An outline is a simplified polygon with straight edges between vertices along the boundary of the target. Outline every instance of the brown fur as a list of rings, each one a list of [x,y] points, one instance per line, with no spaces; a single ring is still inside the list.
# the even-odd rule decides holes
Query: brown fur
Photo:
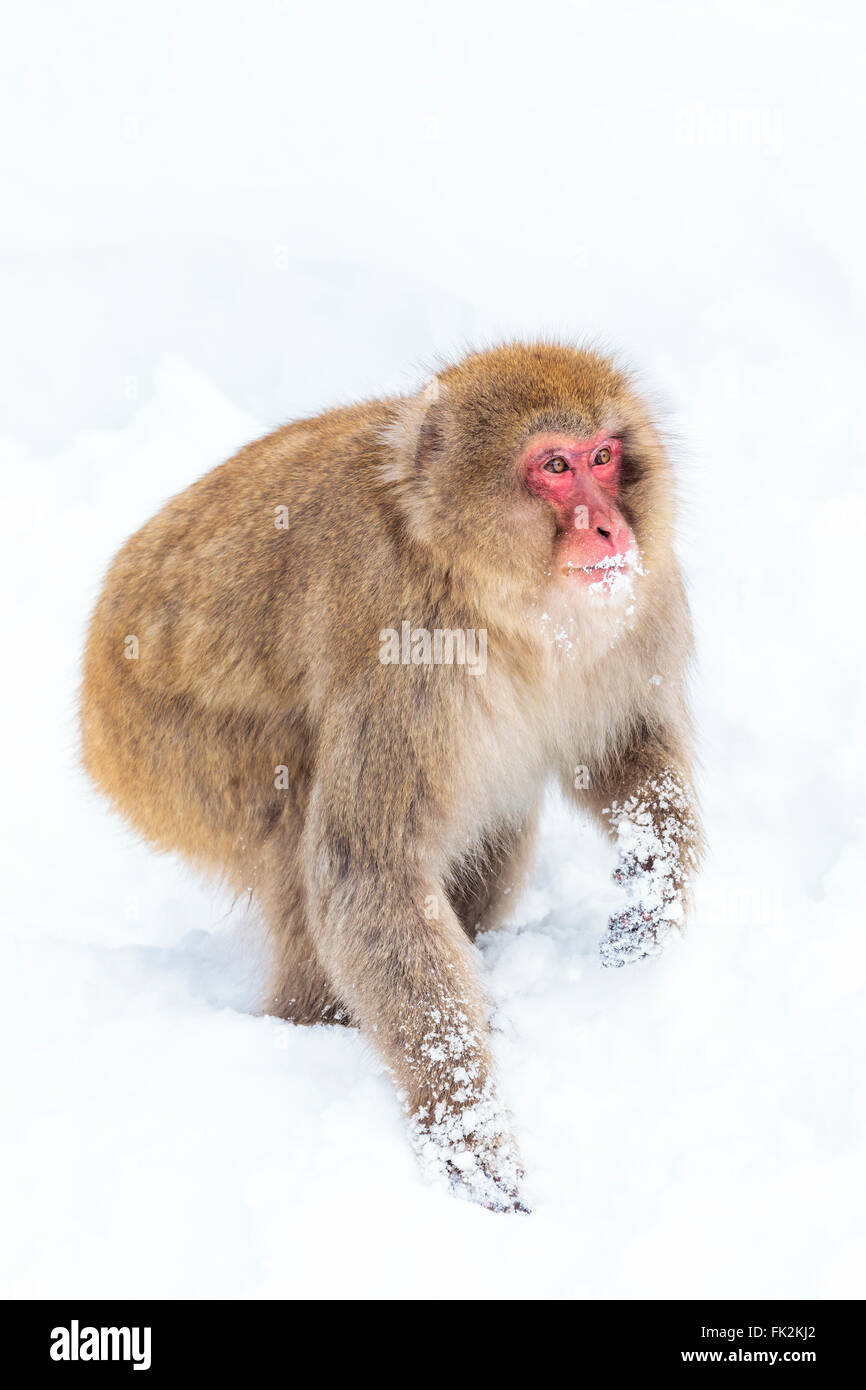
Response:
[[[599,818],[633,796],[654,816],[658,778],[671,775],[689,801],[689,731],[681,681],[690,646],[689,616],[672,550],[673,513],[670,471],[659,437],[625,376],[604,358],[565,346],[513,344],[473,356],[442,372],[415,398],[374,401],[290,425],[248,446],[179,495],[127,542],[112,564],[92,619],[84,662],[82,717],[84,759],[91,778],[143,836],[255,894],[273,931],[275,966],[266,1008],[298,1023],[348,1017],[373,1037],[406,1098],[416,1144],[430,1170],[446,1173],[491,1207],[517,1205],[518,1164],[493,1092],[484,1009],[469,936],[495,921],[528,869],[540,796],[551,774]],[[579,601],[568,651],[545,628],[554,523],[516,475],[514,459],[529,434],[542,427],[587,436],[609,427],[625,441],[619,505],[639,544],[647,573],[636,584],[634,618],[613,637],[610,616]],[[487,673],[475,676],[459,665],[382,665],[379,633],[404,621],[425,628],[487,630]],[[700,836],[690,804],[674,828],[683,885]],[[590,789],[573,791],[574,768],[589,768]],[[625,865],[631,876],[653,867],[645,854]],[[138,638],[138,659],[124,656],[127,636]],[[288,530],[274,525],[279,506],[288,507]],[[278,766],[288,768],[287,789],[274,785]]]

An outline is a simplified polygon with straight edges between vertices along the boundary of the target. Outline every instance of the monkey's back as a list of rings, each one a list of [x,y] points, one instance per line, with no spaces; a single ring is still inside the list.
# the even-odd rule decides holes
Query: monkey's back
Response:
[[[80,707],[84,767],[97,786],[140,833],[161,849],[176,849],[202,864],[243,875],[250,853],[283,819],[302,815],[316,758],[315,729],[337,651],[345,663],[357,659],[358,638],[345,624],[344,609],[350,598],[356,622],[362,585],[395,582],[386,514],[370,518],[382,505],[377,469],[379,436],[388,418],[388,402],[374,402],[289,425],[246,447],[172,499],[121,548],[109,570],[90,623],[85,652]],[[380,536],[381,555],[370,555],[370,533]],[[279,767],[288,771],[279,788]]]

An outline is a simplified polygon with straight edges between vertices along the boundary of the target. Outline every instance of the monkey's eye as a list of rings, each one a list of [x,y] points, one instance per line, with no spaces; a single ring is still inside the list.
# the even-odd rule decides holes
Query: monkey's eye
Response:
[[[547,461],[544,465],[544,470],[554,474],[561,474],[568,470],[568,465],[565,459],[560,456],[557,456]]]
[[[612,455],[609,447],[605,446],[597,451],[592,461],[593,466],[604,466],[610,462]]]

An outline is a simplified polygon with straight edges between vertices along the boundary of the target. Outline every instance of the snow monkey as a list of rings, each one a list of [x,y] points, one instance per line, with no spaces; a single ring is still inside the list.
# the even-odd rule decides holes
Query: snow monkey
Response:
[[[611,967],[657,953],[686,910],[701,839],[691,784],[690,727],[682,682],[691,644],[689,612],[672,546],[674,489],[664,444],[626,374],[605,357],[565,345],[512,343],[474,354],[438,372],[417,395],[375,400],[290,424],[246,447],[172,500],[125,544],[113,562],[91,621],[85,654],[81,711],[85,768],[99,788],[153,846],[175,850],[257,901],[273,942],[273,970],[263,1010],[296,1023],[347,1022],[361,1026],[388,1066],[406,1106],[412,1140],[428,1175],[494,1210],[521,1210],[519,1158],[495,1089],[475,935],[498,924],[530,869],[540,800],[551,779],[610,833],[618,846],[621,900],[601,942],[602,962]]]

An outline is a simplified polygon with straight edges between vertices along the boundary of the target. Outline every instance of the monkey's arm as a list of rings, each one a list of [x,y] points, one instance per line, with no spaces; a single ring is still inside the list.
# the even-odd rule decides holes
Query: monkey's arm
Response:
[[[625,905],[610,918],[600,947],[603,965],[617,967],[660,953],[671,931],[684,923],[690,900],[690,883],[702,853],[702,832],[689,770],[689,757],[681,736],[640,726],[637,735],[600,769],[587,790],[591,810],[617,842],[619,858],[614,877],[624,890]]]
[[[305,834],[311,924],[320,961],[342,999],[394,1075],[404,1099],[413,1143],[426,1171],[493,1210],[521,1210],[517,1189],[521,1170],[505,1116],[496,1099],[487,1040],[486,1008],[476,974],[474,950],[447,898],[440,846],[448,831],[448,807],[436,782],[436,758],[425,763],[416,725],[406,714],[414,704],[405,670],[397,670],[389,679],[407,682],[406,703],[380,698],[388,675],[375,673],[366,691],[331,709]],[[438,718],[428,704],[431,725]]]

